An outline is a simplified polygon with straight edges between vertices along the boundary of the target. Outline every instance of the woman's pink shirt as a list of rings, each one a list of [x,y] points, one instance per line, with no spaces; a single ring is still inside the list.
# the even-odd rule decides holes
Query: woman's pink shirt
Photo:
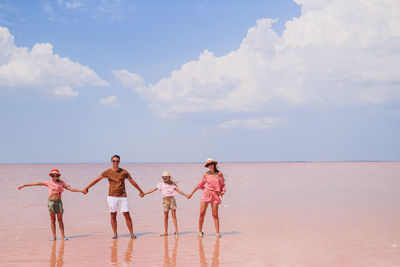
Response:
[[[202,180],[198,183],[197,187],[200,189],[206,189],[210,191],[219,192],[225,192],[226,188],[225,184],[225,180],[223,176],[218,174],[214,175],[210,175],[206,174],[202,177]],[[205,185],[205,184],[207,184],[206,188]]]

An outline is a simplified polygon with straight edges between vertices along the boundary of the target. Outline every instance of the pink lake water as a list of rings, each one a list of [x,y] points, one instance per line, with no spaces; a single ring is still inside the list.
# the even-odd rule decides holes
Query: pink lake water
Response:
[[[105,164],[0,165],[0,266],[400,266],[400,162],[349,162],[345,163],[221,163],[220,168],[226,177],[227,192],[220,207],[220,214],[222,238],[216,239],[211,212],[207,212],[204,228],[206,235],[202,238],[197,238],[197,225],[201,192],[197,192],[190,201],[177,194],[177,215],[181,235],[177,238],[172,236],[160,237],[163,230],[163,215],[159,191],[140,199],[137,191],[127,182],[127,191],[137,239],[131,241],[123,216],[118,214],[119,240],[113,240],[106,198],[109,183],[104,179],[94,186],[87,195],[67,191],[63,193],[65,231],[69,241],[51,241],[50,223],[47,206],[47,189],[43,187],[30,187],[17,191],[19,185],[46,180],[51,169],[58,168],[62,173],[62,178],[74,188],[83,188],[111,165]],[[199,180],[205,170],[201,164],[120,164],[128,170],[143,190],[147,191],[155,187],[163,170],[168,170],[179,183],[181,190],[189,193]],[[169,229],[173,232],[172,220]]]

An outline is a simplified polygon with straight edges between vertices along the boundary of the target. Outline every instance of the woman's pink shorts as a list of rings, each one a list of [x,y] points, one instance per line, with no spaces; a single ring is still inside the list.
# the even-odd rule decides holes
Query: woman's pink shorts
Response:
[[[213,203],[222,204],[220,196],[217,193],[217,192],[204,189],[202,194],[201,199],[202,202]]]

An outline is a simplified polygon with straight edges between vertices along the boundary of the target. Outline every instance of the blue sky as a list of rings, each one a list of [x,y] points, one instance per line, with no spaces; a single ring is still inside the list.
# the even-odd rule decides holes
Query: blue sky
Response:
[[[199,1],[139,1],[105,0],[11,1],[0,0],[0,122],[2,126],[0,163],[81,162],[106,162],[112,154],[120,154],[124,162],[198,162],[210,157],[223,161],[283,161],[400,160],[400,24],[400,3],[395,0],[349,0]]]

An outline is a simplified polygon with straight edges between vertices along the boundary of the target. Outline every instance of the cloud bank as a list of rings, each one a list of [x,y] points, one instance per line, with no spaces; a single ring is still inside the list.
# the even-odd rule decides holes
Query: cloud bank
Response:
[[[117,101],[117,96],[113,95],[108,97],[102,98],[99,101],[99,105],[106,107],[110,107],[115,108],[119,107],[119,105]]]
[[[236,119],[225,122],[219,125],[219,128],[228,129],[234,128],[253,129],[268,129],[276,127],[281,124],[285,122],[285,120],[281,118],[273,117],[267,117],[265,118],[250,119],[244,120]]]
[[[14,38],[7,28],[0,27],[0,93],[5,92],[12,93],[18,90],[25,90],[49,94],[59,97],[73,97],[79,95],[73,88],[90,85],[99,86],[106,86],[109,84],[100,78],[93,70],[88,67],[72,61],[67,58],[63,58],[58,55],[53,53],[53,46],[49,43],[35,44],[31,50],[25,47],[17,47],[14,43]]]
[[[236,112],[271,110],[278,108],[294,108],[305,105],[338,106],[370,105],[400,103],[400,0],[295,0],[302,8],[302,15],[286,23],[286,27],[281,37],[272,30],[273,19],[266,18],[258,20],[256,25],[249,29],[239,48],[221,57],[215,57],[211,51],[204,50],[197,60],[186,63],[178,70],[172,72],[170,76],[162,79],[155,84],[145,84],[143,78],[126,70],[116,70],[112,73],[124,86],[130,88],[144,98],[155,112],[161,115],[173,116],[186,112],[205,112],[213,111]]]

